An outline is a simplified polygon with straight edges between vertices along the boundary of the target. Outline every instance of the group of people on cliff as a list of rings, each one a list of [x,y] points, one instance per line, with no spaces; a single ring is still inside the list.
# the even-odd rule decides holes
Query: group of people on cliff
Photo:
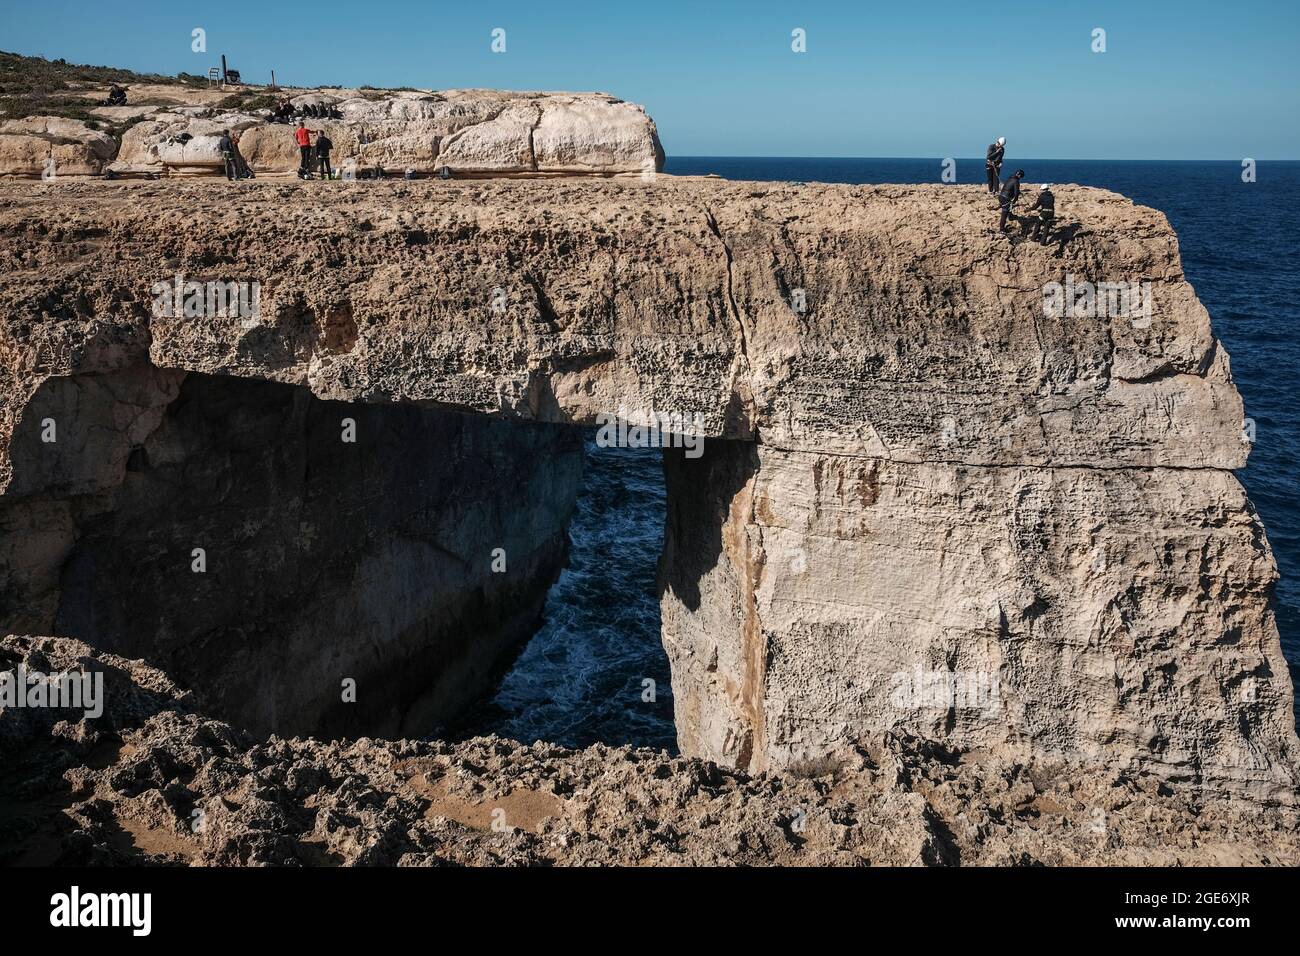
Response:
[[[333,172],[330,159],[333,143],[324,130],[319,131],[307,129],[301,119],[294,130],[294,138],[300,152],[300,166],[297,175],[302,179],[311,179],[313,171],[318,171],[322,180],[332,178]],[[314,144],[311,137],[315,137]]]
[[[1020,197],[1020,186],[1026,172],[1019,168],[1005,181],[1001,180],[1000,173],[1005,154],[1006,137],[1000,137],[989,146],[986,153],[986,170],[989,194],[996,196],[1000,209],[998,228],[999,234],[1006,233],[1008,218],[1016,220],[1031,238],[1047,245],[1055,217],[1055,198],[1048,183],[1041,184],[1038,194],[1029,210],[1031,221],[1027,230],[1025,230],[1025,221],[1015,216],[1013,210]]]
[[[334,119],[342,118],[341,112],[334,106],[322,103],[304,103],[296,107],[289,98],[281,98],[271,110],[271,122],[288,124],[293,122],[295,117]]]
[[[321,179],[332,178],[331,152],[334,146],[326,132],[308,129],[302,120],[293,131],[294,140],[299,150],[300,164],[298,174],[301,179],[310,179],[318,171]],[[217,144],[222,156],[224,171],[228,180],[253,178],[253,171],[239,149],[240,138],[239,133],[230,129],[224,129]]]

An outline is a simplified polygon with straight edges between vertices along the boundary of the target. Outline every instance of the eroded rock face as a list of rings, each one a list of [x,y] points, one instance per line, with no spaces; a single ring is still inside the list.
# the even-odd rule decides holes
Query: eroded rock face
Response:
[[[52,175],[98,175],[115,156],[118,148],[116,141],[106,133],[91,129],[82,121],[50,116],[33,116],[0,122],[0,175],[24,178],[48,178]]]
[[[358,184],[324,194],[312,187],[256,184],[224,207],[202,183],[68,188],[60,202],[11,190],[0,223],[12,278],[0,298],[7,400],[0,419],[8,429],[44,377],[92,370],[146,351],[153,366],[303,384],[323,399],[356,402],[414,401],[516,419],[595,425],[607,414],[700,416],[704,458],[674,467],[664,567],[664,640],[672,662],[683,749],[754,770],[818,760],[854,736],[885,729],[935,736],[954,745],[1144,768],[1169,780],[1273,793],[1293,786],[1297,756],[1289,680],[1267,599],[1276,573],[1262,528],[1231,471],[1245,464],[1241,402],[1205,311],[1183,276],[1175,238],[1163,216],[1099,189],[1058,188],[1058,241],[1046,247],[992,235],[989,199],[976,187],[864,187],[737,183],[659,177],[650,182]],[[261,320],[166,318],[150,309],[150,283],[179,273],[191,279],[263,282]],[[1046,313],[1045,287],[1072,281],[1144,284],[1145,316]],[[962,703],[936,704],[933,676]]]
[[[453,174],[460,177],[641,176],[663,170],[664,155],[655,124],[642,107],[603,93],[516,92],[474,89],[435,91],[332,90],[303,92],[287,96],[296,108],[316,107],[329,115],[303,118],[310,130],[327,132],[334,144],[333,166],[363,174],[381,167],[389,174]],[[0,122],[0,176],[32,178],[48,175],[51,160],[57,174],[69,176],[209,176],[224,172],[218,139],[227,128],[241,135],[240,150],[255,173],[289,176],[299,169],[300,156],[290,124],[272,122],[269,108],[246,112],[217,105],[227,94],[212,89],[138,85],[127,91],[131,101],[126,107],[93,106],[90,111],[106,121],[126,125],[120,141],[79,121],[48,116],[32,116]]]
[[[222,172],[224,160],[218,145],[223,132],[228,129],[239,134],[255,129],[264,123],[261,117],[243,113],[224,113],[209,117],[194,117],[178,112],[167,111],[158,113],[128,128],[123,135],[121,148],[116,161],[110,168],[117,174],[160,173],[168,169],[177,174],[201,174]]]
[[[1097,763],[1072,765],[1047,760],[1007,763],[950,750],[904,735],[876,734],[835,761],[789,773],[752,776],[702,760],[599,745],[580,751],[483,737],[458,744],[408,740],[253,740],[207,713],[200,696],[182,689],[164,672],[63,638],[0,637],[0,670],[102,674],[104,713],[93,719],[76,710],[6,708],[0,712],[0,758],[10,770],[0,777],[0,863],[26,865],[796,865],[1262,865],[1295,866],[1300,860],[1300,818],[1295,807],[1168,791],[1159,776]]]
[[[216,713],[255,733],[430,733],[480,696],[534,627],[548,588],[566,558],[565,530],[581,475],[579,434],[554,426],[516,424],[410,407],[352,406],[321,401],[293,386],[182,373],[145,367],[47,380],[29,402],[11,448],[15,476],[0,506],[0,618],[9,629],[39,629],[80,637],[117,653],[158,662],[202,688]]]
[[[1233,475],[1211,469],[998,468],[815,455],[736,443],[715,443],[699,462],[671,455],[663,604],[665,641],[672,661],[679,739],[684,751],[753,770],[813,763],[880,728],[900,728],[959,747],[1026,760],[1031,754],[1151,770],[1172,781],[1283,789],[1290,787],[1294,737],[1290,686],[1269,601],[1276,572],[1256,514]],[[698,502],[700,488],[717,489],[711,503]]]
[[[309,129],[327,132],[334,144],[333,165],[362,171],[381,167],[392,173],[439,174],[444,168],[458,176],[638,175],[662,170],[664,157],[654,123],[640,107],[604,94],[509,92],[489,90],[452,90],[435,92],[306,93],[290,98],[295,107],[324,107],[337,116],[303,118]],[[186,174],[219,172],[223,161],[214,144],[222,129],[240,131],[242,153],[256,173],[291,174],[299,168],[300,156],[291,125],[269,122],[269,111],[196,116],[177,106],[149,115],[126,131],[114,172],[124,174],[153,173]]]

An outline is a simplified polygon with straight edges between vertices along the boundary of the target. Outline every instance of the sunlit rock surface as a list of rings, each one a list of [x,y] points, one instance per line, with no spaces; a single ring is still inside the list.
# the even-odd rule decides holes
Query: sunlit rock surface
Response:
[[[1276,569],[1260,522],[1232,472],[1246,463],[1241,401],[1206,313],[1183,274],[1176,239],[1163,215],[1100,189],[1059,187],[1057,241],[1046,247],[994,236],[988,197],[975,187],[758,184],[652,176],[645,179],[322,184],[129,183],[0,186],[5,284],[0,304],[1,443],[47,378],[141,366],[303,385],[323,401],[421,404],[526,421],[595,425],[606,415],[698,414],[706,440],[700,460],[668,454],[669,519],[661,571],[664,625],[683,751],[753,770],[817,764],[871,732],[902,731],[1016,760],[1030,755],[1134,769],[1177,783],[1271,794],[1292,792],[1297,754],[1290,682],[1269,603]],[[262,283],[259,318],[159,316],[152,288],[175,278]],[[1071,281],[1146,284],[1147,314],[1064,317],[1044,311],[1045,287]],[[927,681],[936,678],[962,694],[943,699]]]

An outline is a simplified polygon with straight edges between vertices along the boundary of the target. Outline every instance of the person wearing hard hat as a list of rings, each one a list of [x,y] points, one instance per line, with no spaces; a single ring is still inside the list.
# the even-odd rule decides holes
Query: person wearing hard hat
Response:
[[[1049,183],[1042,183],[1039,193],[1030,209],[1031,214],[1037,209],[1038,217],[1030,230],[1030,239],[1037,239],[1046,246],[1054,219],[1054,197]]]
[[[1000,186],[1000,171],[1005,151],[1005,137],[999,137],[994,143],[989,145],[986,155],[986,170],[988,185],[989,194],[997,194]]]

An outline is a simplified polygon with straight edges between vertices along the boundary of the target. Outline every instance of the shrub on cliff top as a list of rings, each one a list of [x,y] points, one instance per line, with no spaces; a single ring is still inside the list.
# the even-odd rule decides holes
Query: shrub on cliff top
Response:
[[[126,85],[143,83],[188,86],[204,86],[208,82],[206,78],[183,73],[173,77],[154,74],[142,74],[129,70],[110,67],[70,64],[61,59],[52,60],[0,51],[0,118],[16,118],[33,115],[49,115],[88,121],[94,119],[88,111],[98,103],[84,96],[85,91],[115,83]]]

